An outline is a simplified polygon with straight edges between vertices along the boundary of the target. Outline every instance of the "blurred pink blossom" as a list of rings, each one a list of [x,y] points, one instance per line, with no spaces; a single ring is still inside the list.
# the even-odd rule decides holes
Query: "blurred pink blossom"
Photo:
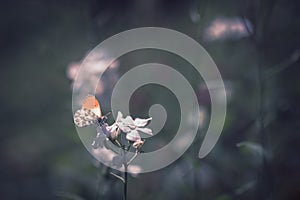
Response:
[[[105,163],[109,165],[110,164],[111,164],[113,159],[117,154],[111,150],[104,147],[100,148],[92,149],[92,153],[100,160],[105,161]]]
[[[82,99],[88,94],[93,93],[96,95],[102,95],[104,92],[111,93],[115,84],[119,78],[118,68],[119,66],[119,61],[113,61],[111,57],[103,50],[99,50],[90,52],[82,61],[72,62],[67,66],[66,73],[66,77],[71,80],[71,87],[76,95],[77,94],[76,100],[77,101],[73,102],[79,106],[81,105],[80,99]],[[109,106],[110,100],[108,95],[103,95],[101,98],[101,105],[105,107]]]
[[[218,40],[223,39],[239,39],[243,37],[247,37],[250,33],[247,31],[252,31],[252,27],[249,21],[247,20],[243,20],[240,18],[217,18],[211,23],[209,27],[207,27],[204,33],[204,39],[208,41]]]
[[[72,64],[71,62],[67,68],[67,73],[66,71],[67,77],[68,78],[73,81],[73,79],[74,81],[76,77],[80,67],[80,63],[78,62],[72,62]]]
[[[119,65],[119,61],[115,61],[109,65],[112,60],[107,56],[106,56],[104,52],[91,52],[83,61],[75,62],[71,62],[68,66],[66,71],[66,75],[68,79],[70,79],[75,90],[78,89],[93,87],[97,84],[96,94],[101,94],[106,86],[109,84],[104,83],[102,79],[98,83],[99,76],[107,70],[110,70],[111,73],[104,74],[105,78],[109,83],[110,86],[112,80],[115,81],[118,76],[116,78],[115,73]],[[79,76],[76,75],[80,72]],[[74,83],[76,79],[76,85]],[[106,68],[108,64],[108,68]]]

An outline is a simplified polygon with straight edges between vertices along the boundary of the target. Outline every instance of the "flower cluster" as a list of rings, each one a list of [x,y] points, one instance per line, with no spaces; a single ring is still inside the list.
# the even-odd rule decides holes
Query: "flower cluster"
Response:
[[[94,153],[104,159],[107,164],[112,166],[116,169],[128,171],[131,175],[135,176],[141,172],[141,167],[137,165],[132,165],[131,163],[141,152],[141,148],[145,142],[142,138],[140,134],[141,133],[152,135],[152,130],[145,127],[152,119],[152,118],[143,119],[137,118],[133,120],[131,116],[128,116],[124,118],[122,113],[119,111],[116,120],[111,126],[106,123],[102,124],[97,127],[97,135],[92,144],[93,150]],[[109,141],[121,148],[121,151],[116,151],[112,149],[108,142]],[[131,158],[126,154],[132,146],[135,150],[135,154]],[[118,178],[121,178],[117,175],[111,173]]]
[[[152,135],[152,130],[149,128],[144,127],[153,119],[151,118],[144,119],[138,118],[137,118],[133,120],[131,116],[128,116],[124,118],[122,113],[118,111],[118,113],[115,123],[109,126],[109,125],[105,123],[105,124],[99,127],[98,126],[97,132],[98,132],[97,136],[92,145],[95,148],[101,147],[105,144],[103,142],[107,139],[108,139],[118,144],[122,144],[121,143],[118,139],[118,138],[122,133],[126,135],[126,139],[131,145],[132,143],[132,147],[139,150],[144,143],[144,140],[142,140],[140,133],[143,133],[148,135]],[[120,147],[123,145],[119,145]]]
[[[123,118],[123,114],[120,112],[118,112],[117,118],[115,123],[114,126],[115,126],[120,130],[126,134],[126,138],[129,142],[130,141],[134,143],[132,144],[134,148],[138,148],[142,146],[145,143],[142,140],[140,135],[139,132],[142,132],[149,135],[152,135],[152,130],[148,128],[144,127],[148,124],[148,122],[152,120],[152,118],[142,119],[140,118],[136,118],[134,121],[131,116],[127,116],[126,118]]]
[[[250,22],[246,19],[245,20],[238,18],[217,18],[212,22],[210,26],[205,29],[204,34],[204,39],[208,41],[220,40],[225,39],[238,39],[249,36],[249,30],[251,33],[252,29],[252,26]]]

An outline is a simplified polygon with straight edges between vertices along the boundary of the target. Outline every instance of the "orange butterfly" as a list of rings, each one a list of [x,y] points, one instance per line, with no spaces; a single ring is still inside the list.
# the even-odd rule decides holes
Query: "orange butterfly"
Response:
[[[97,123],[101,126],[102,126],[106,123],[107,119],[107,115],[111,113],[110,112],[107,114],[103,116],[102,117],[100,105],[98,101],[95,96],[91,95],[88,95],[84,100],[82,106],[82,108],[78,110],[74,113],[74,122],[76,126],[81,127],[89,126]]]

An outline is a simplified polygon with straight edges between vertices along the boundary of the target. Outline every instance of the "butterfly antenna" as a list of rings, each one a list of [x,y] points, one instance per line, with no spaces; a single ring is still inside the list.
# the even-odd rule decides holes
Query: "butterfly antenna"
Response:
[[[106,115],[106,117],[112,113],[110,110],[109,112],[104,115],[105,117]]]

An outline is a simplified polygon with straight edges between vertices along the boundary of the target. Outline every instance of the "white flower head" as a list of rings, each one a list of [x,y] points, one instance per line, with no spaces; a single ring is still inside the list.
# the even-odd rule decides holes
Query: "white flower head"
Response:
[[[141,140],[141,138],[138,132],[139,131],[133,130],[132,130],[126,134],[126,139],[133,142],[140,140]]]
[[[117,137],[121,132],[121,131],[115,123],[110,126],[108,127],[107,128],[110,133],[109,137],[112,139],[116,139]]]
[[[111,139],[115,139],[121,132],[121,131],[115,123],[110,126],[109,125],[105,123],[106,124],[97,127],[97,133],[100,133],[102,131],[106,137],[110,138]]]
[[[144,141],[140,140],[136,140],[133,144],[132,146],[137,149],[139,149],[144,143]]]
[[[120,112],[118,112],[116,123],[117,127],[119,127],[126,135],[126,139],[130,141],[137,142],[135,141],[141,140],[141,138],[139,134],[139,132],[142,132],[149,135],[152,135],[152,130],[148,128],[145,128],[145,127],[148,123],[148,122],[152,120],[152,118],[143,119],[139,118],[136,118],[134,121],[131,116],[127,116],[126,118],[123,118],[123,114]]]
[[[104,147],[106,139],[107,141],[108,139],[108,138],[111,134],[108,124],[105,123],[104,125],[100,126],[99,126],[96,128],[97,134],[95,138],[92,143],[92,147],[95,149]]]

